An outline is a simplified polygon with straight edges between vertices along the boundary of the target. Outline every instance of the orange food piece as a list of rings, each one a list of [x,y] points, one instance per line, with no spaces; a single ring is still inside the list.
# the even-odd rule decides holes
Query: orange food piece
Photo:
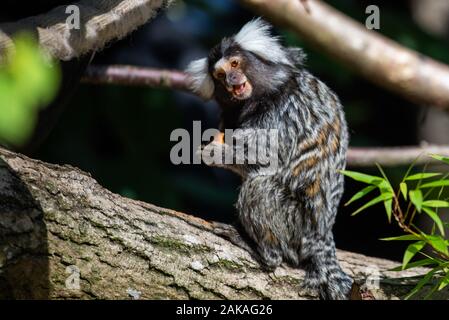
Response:
[[[218,134],[214,136],[214,141],[219,143],[224,144],[224,134],[223,132],[219,132]]]

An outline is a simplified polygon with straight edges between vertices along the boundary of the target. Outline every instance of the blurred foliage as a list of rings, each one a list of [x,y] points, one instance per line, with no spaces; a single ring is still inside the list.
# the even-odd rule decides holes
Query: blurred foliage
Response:
[[[30,35],[23,33],[14,38],[15,46],[14,52],[10,52],[8,62],[5,66],[0,66],[0,142],[5,144],[20,145],[24,143],[32,132],[36,123],[38,113],[40,109],[51,101],[56,94],[60,77],[59,70],[56,65],[51,65],[40,51],[36,42]]]
[[[402,265],[394,270],[398,271],[418,267],[425,267],[430,268],[426,275],[422,276],[410,293],[405,298],[411,298],[427,285],[433,286],[425,298],[430,298],[435,291],[443,290],[449,283],[449,240],[445,231],[449,226],[440,216],[439,211],[444,208],[449,208],[449,197],[448,193],[449,181],[449,172],[422,172],[411,174],[414,164],[412,164],[395,190],[380,166],[379,170],[382,176],[375,176],[352,171],[342,171],[342,173],[356,181],[364,183],[366,187],[356,193],[346,204],[347,205],[359,200],[377,190],[379,194],[363,205],[352,214],[355,215],[379,203],[383,203],[389,223],[393,220],[405,234],[398,236],[381,239],[387,241],[412,241],[405,250],[403,257]],[[419,215],[426,215],[432,222],[431,232],[426,232],[419,227],[416,221]],[[436,155],[432,155],[432,157],[449,165],[449,158]],[[416,255],[421,258],[412,262]],[[426,247],[429,252],[425,252]]]

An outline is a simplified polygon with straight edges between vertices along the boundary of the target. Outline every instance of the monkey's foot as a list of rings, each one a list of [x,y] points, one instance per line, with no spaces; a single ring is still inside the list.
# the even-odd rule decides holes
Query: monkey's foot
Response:
[[[247,251],[252,255],[256,254],[255,253],[253,249],[248,243],[242,236],[242,235],[237,229],[237,228],[231,225],[217,222],[213,222],[213,233],[219,236],[224,238],[232,243],[237,246]]]
[[[273,272],[282,262],[282,258],[281,254],[277,251],[273,250],[266,250],[262,251],[255,249],[256,245],[243,231],[239,231],[239,228],[232,225],[217,222],[213,222],[213,233],[229,241],[235,245],[249,252],[253,259],[254,259],[260,264],[262,269],[266,272]]]
[[[336,278],[335,275],[328,278],[326,282],[321,284],[319,291],[320,299],[325,300],[346,300],[350,299],[353,291],[353,287],[354,281],[347,275],[343,273]]]
[[[318,296],[319,294],[319,289],[320,287],[318,277],[315,273],[306,271],[306,275],[303,281],[300,285],[300,290],[306,294],[310,296]]]

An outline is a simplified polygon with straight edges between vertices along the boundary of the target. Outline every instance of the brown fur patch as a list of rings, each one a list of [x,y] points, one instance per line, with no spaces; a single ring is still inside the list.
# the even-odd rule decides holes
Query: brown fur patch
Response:
[[[331,124],[327,123],[323,128],[318,135],[317,142],[318,147],[321,155],[323,156],[327,156],[328,154],[328,147],[329,137],[331,130]]]
[[[313,139],[309,139],[299,144],[299,150],[302,151],[309,149],[315,146],[316,145],[316,141]]]
[[[339,150],[340,146],[340,141],[338,136],[334,135],[330,143],[330,151],[333,155],[334,154]]]
[[[319,161],[321,157],[327,157],[331,154],[335,154],[339,150],[340,146],[341,122],[339,118],[335,118],[335,120],[331,123],[326,123],[320,131],[316,139],[310,139],[305,141],[300,144],[299,148],[302,153],[305,150],[312,149],[316,149],[316,155],[312,156],[306,160],[302,161],[294,167],[293,172],[293,176],[298,176],[300,172],[308,170],[316,165]]]
[[[263,239],[266,243],[274,245],[278,245],[278,240],[273,233],[269,230],[265,232],[264,235]]]
[[[340,135],[341,127],[341,123],[339,118],[338,119],[338,116],[332,124],[333,130],[334,128],[334,133],[338,136]]]
[[[307,196],[311,197],[315,197],[318,193],[320,189],[320,186],[321,180],[318,178],[310,184],[306,189],[305,192]]]
[[[333,131],[333,136],[331,142],[330,140],[329,148],[331,153],[334,154],[337,152],[340,147],[340,141],[341,127],[341,123],[339,118],[336,118],[334,122],[332,123]]]
[[[308,170],[316,166],[319,160],[320,159],[316,156],[311,156],[311,157],[305,160],[300,162],[293,170],[293,174],[294,176],[298,176],[300,172]]]
[[[328,122],[323,128],[318,135],[317,142],[318,145],[322,147],[327,144],[327,142],[330,130],[331,125]]]

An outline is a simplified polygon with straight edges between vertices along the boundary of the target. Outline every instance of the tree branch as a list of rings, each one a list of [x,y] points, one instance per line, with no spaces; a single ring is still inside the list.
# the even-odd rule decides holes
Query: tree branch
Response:
[[[383,166],[389,166],[408,165],[416,160],[415,164],[440,163],[428,156],[434,154],[445,156],[449,156],[449,146],[424,145],[422,146],[400,147],[372,147],[374,148],[366,147],[353,147],[349,149],[347,157],[348,165],[354,167],[361,167],[372,166],[377,163]]]
[[[87,0],[74,3],[79,9],[80,24],[79,28],[72,28],[66,21],[71,14],[66,13],[67,6],[59,6],[44,14],[28,18],[12,23],[0,24],[0,64],[5,60],[7,51],[14,48],[14,43],[12,38],[15,33],[24,29],[36,34],[43,49],[54,57],[61,60],[70,60],[92,51],[100,50],[110,41],[122,38],[155,16],[159,9],[167,7],[173,0],[144,0],[140,1],[128,0]]]
[[[220,298],[233,299],[264,298],[275,299],[310,299],[315,298],[299,288],[304,275],[302,270],[282,266],[273,273],[264,273],[249,253],[216,235],[216,224],[178,212],[122,197],[103,188],[89,175],[73,167],[47,164],[0,148],[0,298],[36,298],[43,299],[76,298],[89,299],[93,298],[110,299],[116,298],[169,299],[193,298],[198,299]],[[379,270],[381,278],[379,289],[364,289],[365,297],[374,297],[378,299],[393,299],[401,296],[411,289],[412,281],[399,278],[405,276],[412,276],[423,273],[425,269],[409,270],[398,273],[387,271],[398,264],[393,262],[339,250],[338,256],[343,268],[363,286],[366,278]],[[448,290],[439,293],[439,298],[448,298]]]
[[[121,85],[144,86],[155,88],[164,88],[180,90],[192,93],[189,88],[186,74],[180,71],[172,70],[163,70],[148,68],[116,65],[114,66],[97,66],[91,65],[87,70],[86,74],[83,79],[83,83],[100,84],[116,84]],[[351,147],[348,153],[348,165],[354,167],[374,166],[377,163],[383,166],[387,166],[408,165],[419,157],[417,164],[436,162],[426,155],[433,154],[437,154],[445,156],[449,156],[449,146],[444,146],[422,145],[424,146],[380,148],[365,148]]]
[[[171,70],[167,70],[148,68],[131,66],[119,65],[105,66],[91,65],[88,68],[82,81],[86,83],[95,84],[112,84],[132,86],[145,86],[153,88],[165,88],[186,91],[190,91],[188,88],[187,75],[181,71]]]
[[[258,13],[280,25],[284,25],[296,32],[299,36],[313,45],[318,49],[338,60],[369,80],[386,89],[396,92],[414,103],[438,107],[445,110],[449,110],[449,67],[419,53],[404,47],[378,33],[369,30],[362,25],[319,0],[307,0],[308,10],[297,0],[240,0],[240,2]]]

